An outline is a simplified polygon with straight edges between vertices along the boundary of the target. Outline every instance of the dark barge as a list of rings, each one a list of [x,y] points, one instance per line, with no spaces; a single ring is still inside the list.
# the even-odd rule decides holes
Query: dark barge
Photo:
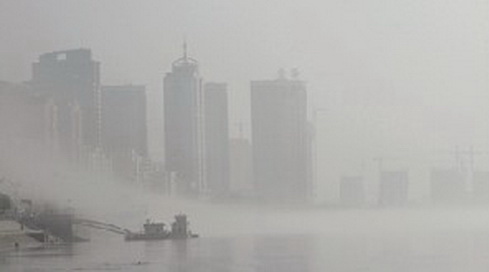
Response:
[[[155,240],[178,239],[185,239],[196,238],[199,236],[191,232],[188,228],[189,223],[187,219],[187,216],[183,214],[175,215],[175,221],[171,225],[171,230],[169,231],[165,229],[165,224],[163,223],[150,222],[148,219],[144,225],[143,224],[144,230],[141,232],[134,232],[128,231],[125,235],[125,241],[146,240]]]

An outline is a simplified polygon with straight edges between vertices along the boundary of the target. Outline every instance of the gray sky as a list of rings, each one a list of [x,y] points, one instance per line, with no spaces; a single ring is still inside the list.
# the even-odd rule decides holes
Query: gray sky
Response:
[[[233,1],[225,0],[147,0],[143,1],[111,0],[67,1],[63,0],[23,1],[0,0],[0,80],[21,81],[30,78],[30,64],[43,52],[82,47],[91,48],[96,59],[102,62],[103,84],[129,83],[146,84],[154,98],[161,90],[163,74],[170,70],[171,62],[180,56],[183,37],[187,36],[190,54],[200,61],[204,80],[228,82],[231,95],[232,124],[244,118],[247,123],[249,80],[274,78],[279,67],[300,69],[302,79],[307,80],[312,107],[326,109],[318,115],[318,135],[325,140],[319,143],[319,156],[321,160],[342,164],[345,169],[359,168],[359,162],[377,156],[417,157],[440,150],[452,149],[455,145],[472,146],[489,151],[489,82],[489,1],[439,0],[340,0],[260,0]],[[155,129],[152,135],[156,138],[162,133],[155,125],[161,121],[152,114],[149,121]],[[152,100],[152,113],[159,111],[157,99]]]

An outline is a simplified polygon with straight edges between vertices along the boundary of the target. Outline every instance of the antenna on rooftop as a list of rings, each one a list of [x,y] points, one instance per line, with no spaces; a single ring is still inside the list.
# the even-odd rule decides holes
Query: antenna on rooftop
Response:
[[[183,59],[186,60],[187,60],[187,42],[186,37],[184,37],[183,46]]]

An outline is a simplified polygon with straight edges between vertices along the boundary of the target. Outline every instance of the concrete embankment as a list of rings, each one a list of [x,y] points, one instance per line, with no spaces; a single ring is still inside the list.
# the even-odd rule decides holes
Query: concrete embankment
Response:
[[[18,222],[11,220],[0,220],[0,252],[11,250],[18,248],[20,249],[25,248],[35,247],[41,245],[41,243],[30,237],[26,234],[25,229],[23,230]]]

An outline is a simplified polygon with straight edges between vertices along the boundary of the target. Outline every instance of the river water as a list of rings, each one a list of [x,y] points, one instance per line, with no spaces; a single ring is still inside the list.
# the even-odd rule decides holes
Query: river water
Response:
[[[331,224],[339,227],[321,232],[300,230],[296,228],[288,233],[284,231],[255,232],[249,233],[241,232],[220,234],[216,232],[201,233],[201,238],[189,240],[142,241],[126,242],[118,235],[101,235],[90,242],[67,245],[23,249],[0,253],[0,271],[17,272],[92,271],[195,271],[232,272],[261,271],[265,272],[312,271],[461,271],[489,271],[489,228],[486,229],[486,220],[477,226],[475,218],[486,216],[487,212],[479,213],[474,216],[450,216],[429,222],[418,222],[415,226],[403,229],[395,224],[388,228],[355,228],[354,218],[358,218],[358,224],[367,225],[366,221],[372,221],[371,226],[391,224],[392,216],[383,215],[375,217],[370,214],[363,217],[353,213],[348,221],[346,216],[331,216]],[[429,217],[424,211],[422,216],[414,216],[410,220]],[[424,224],[431,225],[424,228]]]

